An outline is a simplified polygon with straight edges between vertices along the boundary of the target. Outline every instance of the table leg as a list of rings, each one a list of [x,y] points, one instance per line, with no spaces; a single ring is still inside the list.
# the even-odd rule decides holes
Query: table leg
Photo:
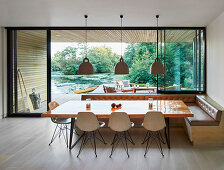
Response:
[[[170,128],[169,117],[168,117],[166,118],[165,119],[166,123],[165,134],[167,145],[170,150]]]
[[[72,149],[72,144],[73,134],[74,126],[75,118],[71,118],[71,122],[70,133],[69,148],[70,149]]]

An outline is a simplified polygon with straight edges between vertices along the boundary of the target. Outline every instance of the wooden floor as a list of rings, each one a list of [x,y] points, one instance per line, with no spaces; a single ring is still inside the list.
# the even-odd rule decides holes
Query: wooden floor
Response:
[[[167,170],[224,170],[224,147],[193,147],[190,143],[183,129],[181,128],[171,128],[171,147],[170,151],[165,144],[164,147],[164,153],[165,157],[163,159],[155,144],[152,146],[146,158],[144,158],[144,145],[141,145],[141,141],[144,136],[145,132],[142,128],[131,129],[131,133],[136,144],[134,147],[130,145],[130,158],[128,158],[121,145],[116,149],[112,158],[109,158],[111,148],[110,144],[104,145],[98,142],[97,143],[97,150],[98,158],[95,157],[93,151],[89,145],[84,149],[79,158],[76,157],[78,150],[78,146],[70,151],[65,146],[63,138],[57,138],[51,146],[48,145],[55,126],[49,119],[39,118],[9,118],[0,120],[0,170],[12,170],[10,169],[20,170],[53,169],[51,170],[62,169],[75,169],[80,170],[84,169],[89,170],[146,170],[158,170],[162,169]],[[101,130],[108,144],[112,139],[112,132],[107,127]]]

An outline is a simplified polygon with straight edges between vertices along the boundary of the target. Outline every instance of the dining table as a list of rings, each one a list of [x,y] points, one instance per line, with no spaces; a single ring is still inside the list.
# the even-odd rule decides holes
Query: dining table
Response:
[[[78,101],[72,100],[58,106],[54,110],[50,110],[46,112],[41,114],[41,117],[58,118],[71,118],[70,136],[69,143],[69,149],[71,149],[79,142],[80,138],[74,143],[72,143],[75,120],[79,112],[92,112],[99,118],[109,118],[112,112],[126,112],[130,118],[141,118],[143,120],[147,112],[152,111],[158,111],[163,113],[166,122],[165,135],[167,143],[168,148],[170,148],[170,118],[177,118],[192,117],[194,116],[185,103],[181,100],[155,100],[151,101],[143,100],[132,100],[134,101],[128,100],[106,100]],[[121,104],[121,107],[116,108],[112,108],[111,103]]]

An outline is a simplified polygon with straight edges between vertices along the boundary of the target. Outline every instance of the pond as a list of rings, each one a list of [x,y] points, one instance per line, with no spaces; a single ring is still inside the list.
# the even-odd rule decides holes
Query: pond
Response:
[[[125,79],[125,76],[123,75],[116,75],[113,73],[91,74],[93,75],[64,75],[63,73],[59,72],[52,72],[51,75],[51,82],[52,94],[71,94],[75,93],[72,91],[77,90],[92,87],[99,85],[106,84],[111,85],[115,85],[116,81],[117,80],[121,80]]]

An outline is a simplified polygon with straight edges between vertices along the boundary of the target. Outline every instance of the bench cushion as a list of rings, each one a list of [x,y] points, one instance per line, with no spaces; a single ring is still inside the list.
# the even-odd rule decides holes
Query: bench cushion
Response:
[[[219,121],[217,121],[210,116],[199,107],[197,106],[188,106],[188,107],[190,110],[194,115],[194,117],[189,117],[185,118],[189,123],[192,126],[217,126],[219,125]]]
[[[214,106],[210,103],[215,103],[208,97],[204,98],[201,96],[197,96],[196,98],[196,102],[197,104],[200,108],[214,119],[217,121],[220,121],[221,120],[221,116],[222,112],[219,108],[218,106]]]

